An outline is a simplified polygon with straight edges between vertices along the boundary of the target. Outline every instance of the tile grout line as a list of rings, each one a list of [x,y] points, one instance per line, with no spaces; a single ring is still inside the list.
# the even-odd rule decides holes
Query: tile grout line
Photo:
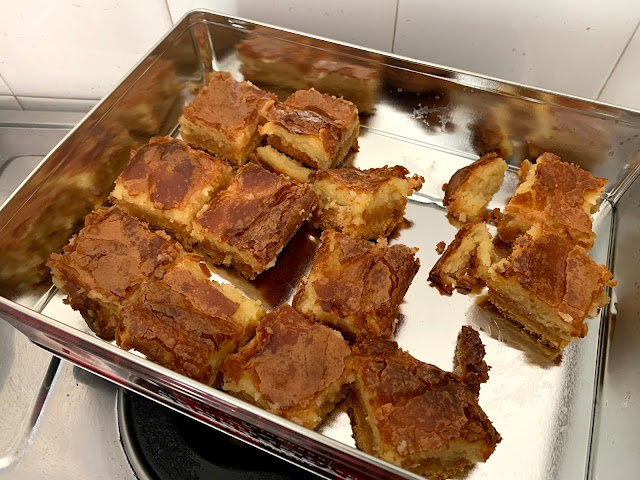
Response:
[[[598,92],[595,98],[599,100],[604,90],[620,62],[630,45],[636,34],[638,33],[640,25],[640,19],[635,27],[626,44],[622,50],[608,74],[606,78]]]
[[[100,101],[102,97],[92,98],[67,97],[53,97],[49,96],[29,95],[18,95],[20,96],[13,95],[17,98],[37,99],[58,100],[86,101],[87,102],[96,102]]]
[[[397,30],[398,17],[400,0],[396,0],[396,6],[394,23],[393,36],[392,38],[391,53],[395,53],[395,42]]]
[[[22,104],[15,94],[12,88],[11,87],[1,74],[0,75],[0,80],[6,85],[9,90],[11,94],[18,104],[22,110],[25,110],[24,106]]]
[[[174,24],[174,20],[172,16],[170,7],[169,6],[168,0],[164,0],[165,5],[167,9],[167,13],[172,26]]]

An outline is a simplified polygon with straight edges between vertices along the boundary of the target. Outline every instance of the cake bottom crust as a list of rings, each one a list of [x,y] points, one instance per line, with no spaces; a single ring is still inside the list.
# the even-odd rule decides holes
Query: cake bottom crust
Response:
[[[526,312],[522,312],[522,307],[508,296],[502,295],[494,290],[489,289],[489,301],[504,317],[522,328],[539,343],[553,351],[560,353],[569,343],[573,338],[569,335],[563,334],[558,330],[550,328],[532,320]],[[587,327],[585,324],[585,334]]]
[[[310,174],[313,170],[303,165],[297,161],[280,152],[269,145],[256,148],[256,157],[260,163],[276,173],[285,175],[292,179],[301,183],[306,183]]]

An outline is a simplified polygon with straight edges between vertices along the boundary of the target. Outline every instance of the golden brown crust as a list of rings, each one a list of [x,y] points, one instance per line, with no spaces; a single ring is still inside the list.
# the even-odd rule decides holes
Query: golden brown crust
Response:
[[[251,254],[265,269],[306,219],[315,203],[315,195],[308,185],[294,182],[283,176],[268,171],[255,163],[250,163],[240,169],[228,189],[219,195],[197,215],[195,221],[202,229],[204,235],[212,234],[219,241]]]
[[[502,439],[478,404],[476,397],[458,377],[434,366],[421,362],[399,348],[395,342],[378,339],[368,339],[353,348],[356,387],[360,396],[367,399],[368,421],[379,434],[379,440],[370,452],[408,468],[416,470],[420,468],[420,461],[444,454],[444,458],[437,471],[427,472],[439,476],[449,471],[446,453],[451,444],[463,442],[480,450],[479,458],[469,458],[467,465],[488,459]],[[452,455],[453,469],[460,469],[460,459]],[[464,453],[456,452],[460,455],[464,461]]]
[[[485,355],[485,348],[477,331],[472,328],[467,326],[463,326],[458,336],[457,341],[454,360],[454,374],[466,385],[467,389],[477,397],[479,394],[481,384],[486,383],[489,377],[488,372],[490,367],[486,363],[484,359]]]
[[[503,264],[498,264],[495,269],[496,274],[506,279],[513,278],[524,288],[551,307],[562,317],[570,319],[573,336],[585,336],[587,329],[583,322],[602,294],[606,286],[613,286],[617,283],[612,278],[612,274],[602,265],[597,264],[582,247],[574,245],[564,236],[538,225],[529,232],[516,240],[513,252]]]
[[[346,341],[336,332],[301,315],[288,305],[283,305],[279,309],[268,314],[261,322],[252,341],[237,353],[228,357],[222,367],[226,387],[231,383],[236,384],[245,376],[249,377],[254,388],[260,395],[259,405],[287,418],[301,417],[301,411],[308,410],[312,412],[321,409],[316,400],[319,394],[339,382],[344,382],[350,369],[351,351]]]
[[[220,179],[230,176],[230,166],[225,162],[202,152],[191,148],[182,141],[168,137],[154,137],[144,146],[137,151],[123,171],[118,180],[131,196],[135,196],[144,193],[148,194],[155,207],[164,210],[184,207],[194,193],[199,191],[207,186],[220,183]]]
[[[473,174],[494,161],[495,159],[500,158],[497,153],[491,152],[486,154],[471,164],[455,172],[447,184],[443,184],[444,197],[443,204],[445,207],[451,205],[460,189],[469,181],[471,180]]]
[[[94,290],[114,301],[121,301],[127,297],[143,282],[150,278],[157,267],[169,264],[174,260],[180,251],[179,245],[171,241],[170,237],[163,232],[151,232],[147,226],[117,207],[105,208],[103,206],[86,217],[85,226],[65,249],[63,254],[52,254],[47,266],[54,267],[63,273],[68,284],[76,284],[87,290]]]
[[[126,337],[121,326],[117,333],[118,345],[126,349],[135,348],[153,361],[203,383],[213,384],[217,372],[211,366],[211,355],[221,348],[223,342],[228,341],[236,342],[244,336],[244,329],[230,317],[237,311],[239,305],[225,296],[204,279],[198,279],[183,269],[169,269],[162,280],[144,284],[136,300],[122,311],[123,322],[126,326]]]
[[[275,95],[264,91],[248,82],[237,82],[227,74],[215,72],[211,75],[209,83],[190,104],[186,106],[183,112],[183,116],[190,121],[199,125],[206,125],[220,131],[226,136],[233,140],[237,137],[244,134],[248,127],[254,123],[276,100]]]
[[[116,207],[108,208],[103,207],[86,216],[84,229],[64,248],[63,254],[52,254],[46,264],[52,271],[54,283],[67,295],[67,301],[73,309],[79,311],[89,326],[101,339],[113,340],[119,319],[118,312],[144,282],[161,273],[163,267],[171,263],[182,251],[180,245],[174,243],[165,232],[152,233],[146,225]]]
[[[325,231],[322,236],[322,245],[317,253],[309,276],[300,286],[293,301],[294,307],[309,315],[315,315],[309,308],[309,301],[331,319],[330,324],[350,337],[357,337],[371,335],[379,335],[390,338],[393,334],[397,310],[419,267],[419,260],[414,256],[417,250],[401,245],[388,246],[383,238],[377,244],[333,231]],[[315,318],[322,321],[327,319]]]
[[[510,222],[508,220],[514,217],[523,217],[529,224],[543,222],[564,234],[573,242],[590,249],[593,244],[592,222],[590,212],[585,211],[585,197],[589,194],[601,195],[608,180],[594,176],[577,166],[564,162],[558,157],[550,153],[544,153],[533,166],[528,162],[524,162],[520,174],[520,186],[505,208],[506,220],[500,230],[501,237],[506,240],[511,240],[520,232],[514,233],[509,231]],[[523,187],[531,168],[535,168],[535,178],[529,188]]]
[[[299,91],[290,96],[284,103],[278,104],[270,110],[266,117],[268,121],[283,128],[288,132],[295,135],[315,136],[320,138],[323,148],[328,156],[333,156],[343,141],[345,136],[354,124],[358,122],[357,109],[353,104],[345,100],[321,93],[313,89],[306,91]],[[277,144],[270,138],[270,144],[281,151],[282,145]],[[296,156],[296,152],[289,151],[285,152],[296,157],[307,154],[301,152]],[[307,161],[313,161],[310,157]],[[301,161],[306,160],[299,157]]]
[[[347,167],[335,169],[323,169],[312,173],[309,180],[310,182],[326,180],[337,182],[350,190],[375,193],[381,185],[394,178],[403,179],[407,179],[409,172],[405,167],[396,165],[392,167],[385,166],[380,168],[374,168],[362,170],[354,167]],[[420,190],[424,182],[424,178],[417,175],[408,178],[411,190],[416,191]]]

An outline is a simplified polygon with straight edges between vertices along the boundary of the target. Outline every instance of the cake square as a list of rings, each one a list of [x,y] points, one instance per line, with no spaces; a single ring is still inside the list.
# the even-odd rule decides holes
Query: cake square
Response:
[[[220,284],[210,279],[211,274],[203,262],[205,258],[187,253],[167,268],[162,277],[143,284],[133,300],[122,309],[122,318],[116,332],[116,342],[123,349],[136,349],[152,361],[208,385],[213,385],[216,381],[219,368],[226,356],[249,341],[265,311],[259,301],[249,299],[237,288],[229,284]]]
[[[476,463],[486,461],[502,439],[477,401],[477,396],[462,379],[433,365],[421,362],[399,348],[395,342],[378,338],[366,340],[353,348],[354,366],[356,378],[350,399],[350,414],[353,426],[354,437],[359,448],[384,460],[432,479],[445,479],[460,474]]]
[[[294,182],[280,175],[268,171],[254,163],[249,163],[240,169],[228,189],[217,196],[198,213],[193,223],[192,240],[198,242],[199,248],[207,254],[215,264],[222,264],[234,267],[247,278],[252,279],[265,270],[274,266],[278,255],[307,218],[315,203],[315,195],[308,185]]]
[[[415,256],[417,249],[399,245],[388,246],[384,237],[375,243],[356,238],[334,231],[325,231],[322,235],[322,244],[316,255],[309,276],[303,278],[294,298],[293,305],[299,312],[339,330],[349,339],[357,339],[372,336],[392,337],[395,330],[398,308],[413,279],[419,268],[419,261]]]
[[[129,163],[116,181],[110,200],[132,215],[143,219],[151,224],[173,233],[181,239],[188,239],[191,231],[193,219],[199,210],[220,190],[228,186],[232,176],[232,168],[228,163],[205,153],[191,148],[183,142],[169,137],[154,137],[134,154]]]
[[[146,225],[117,207],[101,207],[86,217],[84,228],[72,239],[61,254],[52,254],[47,265],[51,269],[54,285],[67,295],[67,300],[72,308],[80,312],[90,328],[100,337],[107,340],[113,340],[121,311],[141,284],[154,277],[161,275],[165,267],[176,259],[182,249],[164,231],[152,232]]]
[[[473,163],[455,172],[448,183],[443,185],[444,195],[443,205],[447,208],[449,216],[461,223],[483,221],[487,216],[487,207],[492,198],[501,186],[507,167],[506,162],[495,153],[488,153]]]
[[[380,85],[380,68],[372,63],[358,62],[354,59],[350,59],[337,55],[325,55],[320,58],[314,60],[311,64],[307,78],[313,87],[323,93],[343,97],[356,105],[360,113],[372,114],[375,110],[377,95]]]
[[[317,428],[340,400],[347,394],[352,379],[350,346],[337,331],[317,323],[301,315],[288,305],[283,305],[276,311],[269,313],[258,326],[255,337],[237,353],[228,357],[222,367],[224,378],[222,388],[240,398],[310,429]]]
[[[267,122],[259,128],[261,135],[267,135],[267,144],[314,169],[331,168],[340,164],[351,149],[357,149],[357,139],[360,127],[357,109],[354,104],[343,99],[323,94],[312,88],[295,92],[283,102],[276,105],[267,113]]]
[[[588,249],[592,247],[595,236],[593,232],[591,214],[599,210],[599,202],[608,179],[593,176],[579,167],[562,161],[558,156],[545,152],[533,165],[527,161],[523,162],[520,172],[520,182],[514,195],[504,209],[505,217],[498,226],[498,233],[503,240],[510,243],[530,229],[534,223],[542,223],[556,230],[574,243]]]
[[[416,175],[408,177],[409,171],[401,166],[385,167],[362,170],[352,167],[336,169],[320,170],[311,174],[310,183],[318,198],[318,202],[312,216],[312,222],[315,227],[324,230],[335,230],[357,238],[372,239],[388,236],[401,221],[404,215],[408,196],[421,188],[424,179]]]
[[[512,254],[491,267],[487,281],[490,302],[503,314],[535,337],[543,344],[561,352],[569,342],[586,336],[588,329],[585,318],[595,316],[600,308],[608,303],[609,297],[604,288],[617,284],[606,267],[595,262],[584,248],[573,244],[563,235],[550,228],[538,223],[515,241]]]
[[[273,106],[276,99],[275,95],[265,92],[249,82],[238,82],[225,73],[213,72],[208,83],[185,109],[179,121],[181,138],[192,147],[204,150],[228,160],[237,167],[246,163],[249,153],[259,145],[262,139],[258,131],[258,125],[263,122],[267,111]]]
[[[430,272],[428,278],[442,293],[450,295],[455,288],[470,291],[476,286],[485,284],[489,269],[493,262],[494,254],[492,239],[484,223],[471,223],[463,226],[456,234],[454,239],[438,260]]]
[[[276,173],[284,175],[298,182],[305,183],[309,181],[309,175],[314,171],[299,162],[278,151],[267,144],[266,146],[258,147],[255,152],[255,157],[256,161],[270,170]]]

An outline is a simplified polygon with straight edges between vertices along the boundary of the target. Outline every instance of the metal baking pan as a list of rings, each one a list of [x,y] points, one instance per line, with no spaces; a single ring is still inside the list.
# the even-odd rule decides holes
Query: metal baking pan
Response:
[[[0,210],[0,315],[41,347],[81,367],[328,478],[420,478],[355,449],[346,408],[339,408],[316,433],[170,371],[92,335],[79,315],[64,304],[41,265],[50,252],[61,249],[89,211],[105,198],[121,164],[113,159],[133,145],[145,143],[153,134],[176,135],[179,114],[209,70],[222,70],[242,79],[235,45],[244,39],[261,36],[270,41],[302,44],[313,54],[331,52],[339,61],[373,67],[381,81],[374,115],[363,117],[359,151],[352,162],[360,167],[400,164],[426,178],[424,189],[409,200],[405,224],[391,239],[418,248],[422,266],[403,302],[396,341],[417,358],[451,371],[456,334],[465,323],[480,329],[491,369],[489,382],[482,387],[480,403],[504,439],[492,456],[469,472],[468,479],[529,478],[587,478],[592,470],[597,442],[593,432],[599,430],[597,399],[607,369],[603,367],[613,309],[604,308],[600,316],[590,320],[588,337],[568,347],[559,365],[548,359],[527,336],[486,311],[476,296],[442,296],[427,283],[427,273],[437,258],[436,243],[453,239],[455,228],[448,223],[441,205],[442,186],[454,172],[491,148],[501,150],[510,164],[506,181],[490,207],[501,207],[515,188],[519,162],[550,150],[610,181],[594,223],[597,239],[591,255],[612,268],[619,215],[617,207],[639,174],[640,116],[638,112],[521,86],[482,76],[329,41],[211,12],[197,11],[188,13],[43,161]],[[272,307],[289,300],[298,278],[308,267],[318,240],[310,229],[303,229],[283,252],[277,265],[254,282],[239,284],[247,293],[261,298]],[[178,80],[180,89],[167,88],[167,74]],[[237,282],[238,278],[219,270],[221,278]],[[617,276],[621,286],[634,280]]]

